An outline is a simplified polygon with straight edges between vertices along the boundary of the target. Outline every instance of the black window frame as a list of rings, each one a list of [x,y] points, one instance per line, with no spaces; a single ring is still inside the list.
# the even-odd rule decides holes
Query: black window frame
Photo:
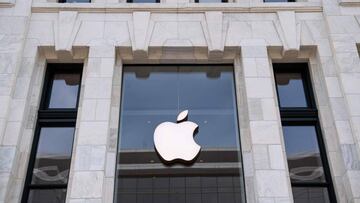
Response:
[[[337,202],[329,165],[326,148],[322,134],[321,126],[318,114],[317,106],[315,100],[309,68],[309,63],[273,63],[274,77],[275,81],[275,85],[279,107],[281,119],[282,126],[314,126],[316,130],[316,136],[318,143],[323,170],[324,170],[325,182],[291,182],[291,187],[308,187],[306,188],[317,187],[326,188],[328,192],[330,202],[335,203]],[[279,93],[276,81],[276,77],[277,73],[301,73],[304,91],[308,107],[281,107]]]
[[[71,3],[66,1],[68,0],[58,0],[58,3]],[[88,2],[70,2],[73,3],[91,3],[91,0],[88,0]]]
[[[221,2],[210,2],[213,3],[228,3],[228,0],[221,0]],[[198,2],[201,0],[195,0],[195,3],[211,3],[209,2]]]
[[[134,2],[137,3],[144,3],[146,4],[151,3],[149,4],[156,3],[160,3],[160,0],[155,0],[155,2]],[[127,3],[134,3],[133,0],[127,0]]]
[[[43,84],[43,88],[37,118],[35,130],[27,170],[21,203],[28,203],[29,194],[31,189],[63,189],[67,190],[68,181],[66,184],[31,184],[38,146],[40,139],[40,134],[41,128],[46,127],[71,127],[75,128],[77,116],[77,111],[80,95],[83,64],[47,64],[46,72],[45,77]],[[53,79],[54,75],[59,73],[78,73],[80,76],[80,81],[78,90],[77,101],[75,108],[49,108],[47,107],[51,92]],[[74,145],[74,139],[73,137],[72,149]]]
[[[270,2],[272,1],[267,2],[266,0],[263,0],[264,3],[292,3],[297,1],[295,0],[288,0],[280,2]]]
[[[180,66],[184,67],[189,66],[231,66],[231,70],[233,78],[234,95],[235,103],[235,110],[236,118],[237,122],[238,140],[239,147],[237,155],[237,162],[240,166],[239,177],[240,189],[239,193],[242,201],[243,199],[245,203],[247,198],[245,179],[244,172],[244,160],[243,155],[241,152],[242,147],[240,137],[241,135],[239,121],[239,108],[237,105],[238,100],[237,97],[238,93],[236,90],[236,86],[237,84],[236,79],[235,68],[234,64],[229,63],[217,64],[166,64],[141,64],[134,63],[136,64],[127,64],[123,65],[121,81],[121,94],[119,114],[120,118],[122,113],[124,86],[124,77],[125,67],[150,66]],[[117,171],[120,157],[120,146],[117,142],[116,147],[116,163],[115,170],[116,176],[114,183],[114,198],[113,202],[116,202],[118,193],[117,192],[117,187],[119,177],[124,175],[119,175]],[[130,170],[123,170],[128,173],[124,176],[131,177],[140,177],[138,178],[150,177],[156,175],[160,177],[167,177],[172,175],[166,174],[159,174],[155,172],[150,169],[151,173],[147,173],[139,175],[134,173]],[[198,177],[209,175],[210,176],[217,177],[213,175],[218,173],[219,177],[224,177],[232,173],[233,171],[226,170],[222,173],[216,168],[212,171],[211,171],[204,175],[203,172],[189,175],[189,177]],[[117,134],[118,138],[118,142],[121,140],[121,117],[118,124],[119,130]],[[213,162],[219,161],[218,154],[220,152],[216,152],[209,158],[213,158]],[[181,164],[185,164],[182,166],[190,167],[194,162],[187,163],[179,161]],[[164,165],[170,166],[177,161],[168,163]],[[180,175],[175,175],[172,177],[183,177]],[[139,164],[150,163],[148,162],[142,162]],[[157,157],[160,156],[157,154],[153,154]],[[197,155],[199,156],[193,160],[195,160],[201,156]],[[148,157],[145,152],[145,157]],[[129,164],[127,161],[125,164]]]

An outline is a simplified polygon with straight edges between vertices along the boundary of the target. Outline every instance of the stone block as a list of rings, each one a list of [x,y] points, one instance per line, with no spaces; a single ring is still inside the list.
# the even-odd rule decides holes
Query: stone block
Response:
[[[86,78],[85,85],[84,95],[84,99],[109,99],[111,95],[112,83],[112,82],[111,78]]]
[[[267,145],[253,145],[253,147],[254,165],[256,170],[259,169],[269,169],[270,167],[269,154],[268,150]]]
[[[270,165],[271,169],[284,169],[285,171],[285,163],[284,152],[281,146],[282,145],[269,145],[268,148],[270,161]]]
[[[328,91],[329,98],[330,97],[342,97],[342,93],[340,87],[339,82],[337,78],[338,77],[327,77],[325,78]]]
[[[6,126],[5,133],[2,142],[3,145],[10,146],[15,146],[17,145],[20,129],[21,123],[19,122],[8,122]]]
[[[12,166],[15,156],[15,151],[16,151],[15,147],[0,146],[0,172],[10,172],[12,168]]]
[[[246,92],[248,97],[251,98],[272,98],[274,94],[273,91],[273,86],[270,78],[245,78]]]
[[[355,116],[360,116],[360,94],[356,95],[348,95],[347,98],[348,103],[350,112],[350,115]]]
[[[78,171],[85,171],[100,170],[104,170],[106,156],[105,155],[106,147],[104,146],[78,146],[76,147],[75,160],[75,170]]]
[[[78,143],[76,144],[83,145],[105,145],[106,143],[108,131],[108,122],[102,122],[98,121],[100,122],[81,122],[80,124],[78,136]]]
[[[103,172],[99,171],[86,172],[82,172],[78,171],[79,172],[74,172],[73,180],[73,184],[71,188],[70,198],[101,198],[102,194],[104,177]]]
[[[340,144],[354,144],[354,141],[351,129],[351,127],[348,121],[336,121],[335,124],[336,124],[336,128],[338,133],[339,141]]]
[[[275,121],[250,121],[250,123],[251,135],[253,144],[280,144],[280,135],[278,123]]]
[[[260,170],[256,171],[256,184],[258,192],[259,197],[288,197],[289,195],[288,180],[285,171],[275,170]]]

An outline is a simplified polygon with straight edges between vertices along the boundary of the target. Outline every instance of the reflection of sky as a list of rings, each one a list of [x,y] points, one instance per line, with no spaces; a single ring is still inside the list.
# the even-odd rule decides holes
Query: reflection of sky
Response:
[[[316,135],[316,131],[315,126],[283,126],[283,130],[285,143],[286,152],[288,157],[292,157],[298,154],[312,153],[310,154],[319,153],[318,143]]]
[[[43,127],[41,129],[39,142],[37,152],[37,157],[44,157],[57,156],[62,157],[67,156],[71,156],[71,154],[74,132],[74,128],[72,127]]]
[[[305,96],[302,79],[301,80],[301,75],[296,73],[277,73],[276,75],[278,92],[279,94],[281,107],[307,107],[306,97]]]
[[[208,77],[205,71],[210,69],[206,67],[201,68],[197,67],[195,72],[189,72],[189,67],[179,69],[166,67],[167,72],[162,72],[161,68],[157,67],[158,72],[151,72],[148,77],[137,78],[134,72],[125,71],[123,78],[123,95],[121,125],[121,147],[128,149],[153,149],[153,132],[157,125],[164,121],[176,122],[177,113],[182,110],[189,109],[189,121],[196,122],[199,126],[199,133],[195,136],[195,140],[203,147],[220,147],[225,148],[238,146],[237,135],[238,128],[237,124],[233,75],[232,70],[211,69],[217,71],[221,71],[218,77]],[[130,67],[129,70],[134,70],[136,67]]]
[[[75,108],[76,106],[78,90],[78,83],[74,85],[70,83],[66,83],[64,78],[57,78],[53,80],[53,82],[50,100],[49,104],[49,108]],[[74,75],[75,78],[80,76],[78,75]]]

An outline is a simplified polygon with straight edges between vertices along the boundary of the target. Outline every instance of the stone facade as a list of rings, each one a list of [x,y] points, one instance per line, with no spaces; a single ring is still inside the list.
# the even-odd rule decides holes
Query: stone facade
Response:
[[[0,0],[0,203],[11,203],[20,201],[24,184],[40,99],[45,70],[47,62],[84,62],[84,67],[67,197],[68,203],[103,202],[112,202],[113,198],[121,84],[122,64],[206,64],[233,63],[235,69],[241,139],[247,202],[293,202],[272,68],[272,62],[309,62],[312,81],[333,181],[338,202],[360,202],[360,62],[358,48],[360,41],[360,0],[303,0],[293,3],[264,3],[260,0],[236,0],[229,3],[196,4],[191,0],[164,0],[159,4],[132,4],[119,0],[95,0],[91,3],[58,4],[55,0]]]

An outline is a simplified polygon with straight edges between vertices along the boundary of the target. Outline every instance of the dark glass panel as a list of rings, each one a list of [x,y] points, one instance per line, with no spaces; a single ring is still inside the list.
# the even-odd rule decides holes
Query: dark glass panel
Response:
[[[157,3],[156,0],[132,0],[132,3]]]
[[[31,189],[29,193],[28,200],[27,202],[30,203],[64,203],[66,198],[66,189]]]
[[[225,202],[243,202],[243,192],[241,168],[239,153],[239,141],[233,69],[231,66],[126,66],[123,75],[122,104],[120,122],[120,136],[117,172],[116,202],[195,202],[200,203],[214,202],[218,203]],[[177,114],[184,109],[189,109],[188,120],[199,124],[199,130],[194,138],[202,149],[194,164],[185,165],[179,163],[172,165],[165,165],[160,159],[154,148],[153,135],[156,126],[165,121],[176,123]],[[133,181],[127,180],[135,180],[135,187]],[[136,194],[135,198],[132,194]]]
[[[302,75],[301,73],[287,73],[277,72],[276,75],[276,83],[278,92],[280,107],[308,107],[308,105],[305,93]]]
[[[323,168],[319,148],[317,137],[316,127],[312,125],[308,126],[287,126],[283,126],[283,130],[285,145],[287,157],[291,180],[293,182],[324,182],[325,180]]]
[[[79,73],[63,73],[59,74],[54,74],[53,79],[49,101],[48,108],[76,108],[79,89],[80,79],[81,77]]]
[[[157,125],[165,121],[170,121],[175,122],[177,114],[180,110],[188,109],[190,121],[194,122],[201,126],[198,133],[195,137],[195,141],[200,144],[203,148],[238,148],[238,143],[236,109],[234,83],[232,69],[227,67],[215,67],[191,66],[187,67],[163,66],[161,67],[135,67],[125,68],[123,79],[123,95],[121,119],[121,149],[153,149],[153,133]]]
[[[328,193],[327,188],[321,187],[292,187],[293,195],[294,199],[294,203],[330,203],[329,197]]]
[[[234,182],[240,182],[239,176],[199,176],[177,177],[173,176],[165,177],[159,177],[153,176],[151,177],[120,177],[118,183],[117,191],[118,197],[117,202],[133,203],[144,202],[148,203],[152,202],[157,203],[168,203],[172,202],[179,203],[187,203],[191,202],[202,203],[207,203],[211,202],[216,203],[242,203],[239,189]],[[131,190],[128,189],[124,183],[130,183]],[[137,182],[137,186],[134,188],[133,182]]]
[[[92,1],[88,0],[63,0],[65,4],[66,3],[89,3]]]
[[[68,180],[69,170],[71,158],[74,131],[74,127],[42,127],[40,131],[39,143],[37,149],[35,162],[33,172],[32,180],[32,184],[66,184]]]
[[[199,3],[222,3],[222,0],[199,0]]]
[[[264,2],[296,2],[293,0],[264,0]]]

